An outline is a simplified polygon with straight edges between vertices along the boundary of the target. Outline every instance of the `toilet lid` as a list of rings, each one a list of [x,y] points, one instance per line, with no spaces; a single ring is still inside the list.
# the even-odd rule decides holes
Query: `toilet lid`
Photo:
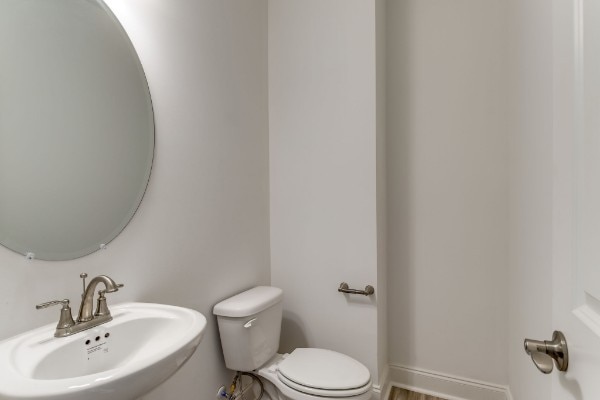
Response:
[[[330,350],[310,348],[298,348],[279,364],[278,371],[283,377],[282,381],[290,386],[286,380],[292,381],[294,388],[298,386],[322,390],[341,391],[355,389],[363,389],[370,381],[370,372],[364,365],[349,356]]]

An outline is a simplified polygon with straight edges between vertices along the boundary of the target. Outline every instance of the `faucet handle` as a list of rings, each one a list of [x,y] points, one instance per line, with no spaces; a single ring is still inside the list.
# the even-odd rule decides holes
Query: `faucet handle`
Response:
[[[94,317],[106,316],[110,316],[110,312],[107,305],[105,296],[106,290],[101,290],[99,291],[98,292],[98,297],[97,301],[96,312],[94,313]]]
[[[59,321],[57,325],[57,330],[54,336],[58,337],[61,331],[76,325],[72,317],[71,309],[69,305],[70,301],[67,299],[63,300],[57,300],[44,303],[36,305],[36,309],[42,309],[47,308],[51,306],[58,305],[62,305]]]
[[[41,309],[56,305],[63,305],[63,310],[65,307],[69,307],[70,300],[69,302],[68,298],[63,300],[57,300],[44,303],[43,303],[36,305],[36,309]]]
[[[98,292],[98,297],[97,301],[96,312],[94,313],[94,317],[109,316],[111,315],[107,305],[106,300],[105,293],[111,293],[106,291],[108,290],[101,290],[99,291]],[[117,284],[116,287],[118,288],[114,290],[117,291],[119,287],[120,288],[124,287],[124,284]]]

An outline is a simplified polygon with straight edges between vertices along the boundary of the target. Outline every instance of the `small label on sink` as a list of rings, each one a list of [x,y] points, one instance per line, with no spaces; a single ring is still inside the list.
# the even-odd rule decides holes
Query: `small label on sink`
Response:
[[[88,359],[92,359],[90,358],[97,356],[98,354],[107,353],[108,351],[108,347],[106,342],[103,342],[96,345],[90,346],[87,350]]]
[[[87,359],[90,361],[94,359],[101,358],[109,352],[109,339],[103,336],[98,338],[100,339],[96,341],[96,337],[90,339],[91,343],[86,347]]]

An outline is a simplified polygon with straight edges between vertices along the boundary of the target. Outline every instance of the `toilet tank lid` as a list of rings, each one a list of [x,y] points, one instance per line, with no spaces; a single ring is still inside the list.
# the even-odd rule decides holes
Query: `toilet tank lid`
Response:
[[[222,301],[214,306],[213,311],[213,315],[228,317],[246,317],[260,312],[280,302],[284,292],[279,288],[267,286],[258,286],[238,294]]]

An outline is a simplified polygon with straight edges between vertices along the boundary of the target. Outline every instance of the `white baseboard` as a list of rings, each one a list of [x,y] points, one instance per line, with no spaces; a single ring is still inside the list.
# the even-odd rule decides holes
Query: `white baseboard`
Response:
[[[388,400],[389,398],[390,393],[391,389],[391,382],[389,378],[390,371],[390,367],[389,365],[385,365],[384,369],[380,374],[380,381],[378,386],[380,390],[380,399],[383,400]]]
[[[392,364],[389,365],[388,382],[384,384],[382,392],[382,400],[388,400],[392,386],[401,388],[450,400],[513,400],[508,387],[454,376],[452,376],[432,371]]]
[[[381,396],[381,389],[377,386],[379,385],[373,385],[373,387],[371,393],[371,400],[383,400],[383,398]]]

